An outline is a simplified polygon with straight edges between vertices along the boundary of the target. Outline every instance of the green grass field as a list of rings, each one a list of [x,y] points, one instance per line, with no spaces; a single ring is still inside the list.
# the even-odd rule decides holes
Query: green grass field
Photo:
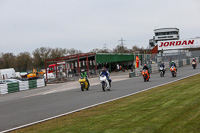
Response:
[[[200,74],[192,77],[176,82],[149,90],[141,93],[118,100],[101,105],[85,110],[62,117],[21,129],[13,132],[18,133],[60,133],[200,133]]]

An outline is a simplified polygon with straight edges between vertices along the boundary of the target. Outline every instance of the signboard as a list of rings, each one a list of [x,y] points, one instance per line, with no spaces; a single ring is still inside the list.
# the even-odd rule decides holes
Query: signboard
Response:
[[[163,41],[159,41],[158,44],[158,50],[163,50],[161,49],[166,50],[180,49],[193,48],[200,48],[200,39],[187,39],[185,40],[175,40]]]

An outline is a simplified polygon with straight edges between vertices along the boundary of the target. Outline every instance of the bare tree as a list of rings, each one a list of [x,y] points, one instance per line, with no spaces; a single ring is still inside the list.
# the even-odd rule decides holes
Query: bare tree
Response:
[[[112,51],[108,49],[99,49],[97,48],[90,51],[93,53],[111,53]]]
[[[44,47],[40,47],[42,48],[38,48],[34,51],[33,51],[32,55],[33,53],[33,60],[34,66],[37,70],[38,69],[44,68],[45,60],[48,59],[49,59],[51,52],[52,49],[50,48]]]
[[[12,53],[4,53],[6,54],[2,53],[1,54],[1,63],[2,61],[1,66],[2,69],[9,68],[15,68],[16,66],[16,58],[14,54]]]
[[[128,48],[126,46],[118,45],[117,44],[116,48],[113,49],[113,53],[130,53],[130,49],[129,51]]]
[[[19,53],[17,57],[16,56],[16,60],[17,64],[16,62],[17,66],[16,64],[16,70],[19,71],[27,71],[33,69],[32,62],[33,64],[31,54],[28,52],[22,52],[24,53]]]
[[[50,58],[55,58],[65,56],[67,54],[67,50],[65,47],[64,49],[60,48],[56,48],[51,50]]]
[[[82,53],[82,51],[74,49],[75,48],[70,48],[72,49],[68,49],[67,52],[69,55],[78,54],[78,53]]]

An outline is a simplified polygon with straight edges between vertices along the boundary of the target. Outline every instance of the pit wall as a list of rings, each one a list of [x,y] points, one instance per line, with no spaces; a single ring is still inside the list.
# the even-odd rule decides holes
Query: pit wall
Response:
[[[43,79],[38,79],[36,80],[22,81],[14,83],[12,83],[0,84],[0,93],[1,95],[9,93],[17,92],[27,90],[33,89],[45,86],[45,80]]]

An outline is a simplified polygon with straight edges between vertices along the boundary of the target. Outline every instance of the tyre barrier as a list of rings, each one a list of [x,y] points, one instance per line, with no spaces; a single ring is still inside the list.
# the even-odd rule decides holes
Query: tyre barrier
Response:
[[[19,90],[19,82],[15,82],[17,83],[8,83],[7,85],[8,93],[18,92]]]
[[[7,84],[0,84],[0,94],[7,94],[8,93]]]
[[[27,90],[41,87],[45,86],[45,80],[43,79],[38,79],[36,80],[20,81],[19,82],[11,83],[0,84],[0,94],[4,94],[16,92]]]
[[[32,89],[37,88],[37,84],[36,80],[29,80],[29,89]]]
[[[30,89],[29,88],[29,81],[24,81],[20,82],[19,86],[19,90],[22,91]]]

